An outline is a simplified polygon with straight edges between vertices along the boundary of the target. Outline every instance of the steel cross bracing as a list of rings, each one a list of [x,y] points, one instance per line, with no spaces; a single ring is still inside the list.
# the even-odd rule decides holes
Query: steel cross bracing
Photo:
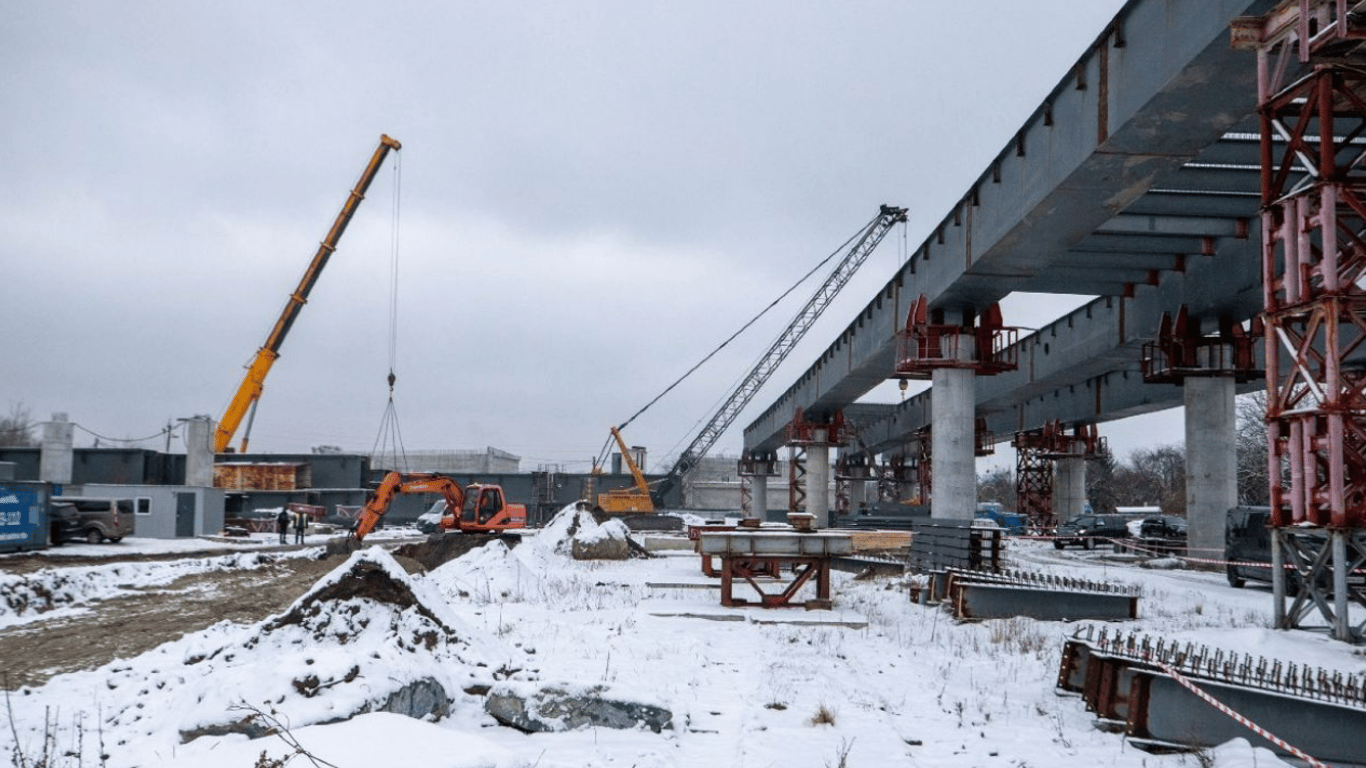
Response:
[[[1275,621],[1279,628],[1303,627],[1316,611],[1340,640],[1366,640],[1366,621],[1353,626],[1350,607],[1366,608],[1366,580],[1355,572],[1366,558],[1366,371],[1359,361],[1366,346],[1366,174],[1362,141],[1366,132],[1366,26],[1345,0],[1288,0],[1263,17],[1243,20],[1234,26],[1234,43],[1256,49],[1262,156],[1261,169],[1268,439]],[[1285,600],[1289,591],[1297,592],[1288,611]]]
[[[1014,292],[1086,294],[1098,298],[1019,340],[1013,353],[1020,368],[976,383],[977,413],[1000,439],[1058,418],[1069,424],[1102,422],[1183,405],[1181,388],[1143,384],[1140,365],[1143,344],[1157,336],[1163,312],[1175,315],[1184,304],[1197,327],[1245,323],[1261,311],[1259,136],[1254,55],[1229,46],[1229,24],[1234,18],[1267,12],[1275,0],[1207,0],[1179,4],[1164,0],[1130,0],[902,265],[810,366],[745,431],[745,449],[774,449],[781,445],[783,428],[798,405],[813,414],[845,409],[889,379],[908,309],[922,294],[948,317],[975,315]],[[868,448],[880,453],[897,450],[913,432],[929,423],[929,393],[884,406],[881,418],[866,431]],[[1240,392],[1261,387],[1248,381]]]
[[[883,204],[878,214],[857,237],[852,246],[808,301],[684,451],[666,475],[657,484],[653,495],[661,500],[706,453],[729,427],[767,381],[894,225],[906,221],[907,209]]]

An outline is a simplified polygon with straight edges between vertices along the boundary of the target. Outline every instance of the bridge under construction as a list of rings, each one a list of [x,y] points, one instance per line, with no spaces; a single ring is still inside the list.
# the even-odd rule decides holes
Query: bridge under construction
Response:
[[[1128,2],[898,270],[785,392],[745,429],[741,470],[756,508],[765,509],[767,469],[784,446],[812,487],[824,487],[833,466],[841,503],[857,504],[876,482],[885,495],[928,499],[932,517],[963,517],[975,504],[975,458],[1006,439],[1015,447],[1021,509],[1044,526],[1081,513],[1086,461],[1104,452],[1103,423],[1185,404],[1190,547],[1222,548],[1225,512],[1237,502],[1234,454],[1235,394],[1266,387],[1275,558],[1307,583],[1334,583],[1315,597],[1290,599],[1277,581],[1277,624],[1291,627],[1315,610],[1328,618],[1339,638],[1364,632],[1348,623],[1348,602],[1366,606],[1366,589],[1348,585],[1347,574],[1366,563],[1366,380],[1360,346],[1366,335],[1366,178],[1361,165],[1366,144],[1366,20],[1348,0],[1133,0]],[[1014,292],[1084,294],[1096,298],[1033,333],[1019,334],[997,303]],[[887,379],[930,380],[931,388],[894,406],[856,402]],[[825,493],[807,493],[802,504],[819,520],[829,515]]]

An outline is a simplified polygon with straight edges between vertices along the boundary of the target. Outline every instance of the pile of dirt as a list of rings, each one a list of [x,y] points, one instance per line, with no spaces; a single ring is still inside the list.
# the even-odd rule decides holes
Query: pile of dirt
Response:
[[[198,670],[214,675],[217,705],[199,700],[183,716],[181,734],[186,741],[205,735],[252,733],[253,723],[221,707],[221,701],[270,701],[299,725],[345,720],[365,712],[388,711],[415,717],[442,716],[463,697],[484,691],[497,676],[487,660],[495,654],[492,641],[464,624],[427,585],[413,581],[393,559],[379,547],[373,547],[354,554],[281,613],[258,624],[246,639],[186,653],[176,680],[186,680]]]
[[[566,555],[578,560],[622,560],[634,557],[653,557],[643,547],[630,538],[630,531],[621,520],[601,514],[579,509],[577,505],[568,505],[551,519],[536,537],[537,545],[556,554]]]
[[[395,549],[393,554],[397,559],[407,558],[418,563],[427,571],[433,570],[445,563],[462,556],[476,548],[484,546],[494,541],[501,541],[510,549],[521,543],[521,535],[513,534],[445,533],[438,533],[421,542],[405,544]]]

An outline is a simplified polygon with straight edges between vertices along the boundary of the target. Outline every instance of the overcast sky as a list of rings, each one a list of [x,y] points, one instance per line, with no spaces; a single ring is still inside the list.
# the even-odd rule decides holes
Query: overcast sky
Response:
[[[377,179],[286,341],[266,384],[252,433],[252,451],[295,452],[326,444],[367,452],[375,443],[387,403],[392,247],[397,232],[396,410],[408,450],[497,447],[524,456],[524,469],[554,461],[582,471],[609,433],[864,225],[884,202],[911,208],[910,224],[894,230],[714,450],[735,454],[746,426],[813,361],[965,191],[1122,5],[1121,0],[1036,0],[1021,2],[337,2],[83,2],[10,4],[0,25],[0,266],[4,287],[0,407],[24,406],[40,421],[61,410],[78,423],[77,444],[154,435],[171,420],[203,413],[218,419],[383,132],[404,143]],[[629,427],[627,440],[648,447],[653,470],[686,445],[814,290],[815,280]],[[1035,327],[1057,313],[1035,314],[1006,322]]]

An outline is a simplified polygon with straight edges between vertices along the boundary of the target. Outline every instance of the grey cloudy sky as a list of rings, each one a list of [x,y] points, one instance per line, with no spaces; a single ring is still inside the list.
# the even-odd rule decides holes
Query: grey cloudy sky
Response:
[[[61,410],[87,430],[120,440],[154,434],[170,420],[204,412],[217,419],[383,132],[405,146],[381,173],[288,338],[266,386],[252,433],[253,451],[304,451],[321,443],[368,451],[376,440],[387,397],[393,192],[400,177],[396,412],[408,450],[496,446],[524,456],[524,468],[555,461],[581,470],[603,444],[609,425],[622,422],[868,221],[883,202],[911,208],[911,222],[893,232],[716,448],[737,452],[744,426],[807,367],[964,191],[1123,4],[1120,0],[1037,0],[1018,2],[699,2],[235,2],[11,3],[0,26],[0,266],[5,290],[0,406],[24,405],[40,421]],[[630,427],[628,440],[649,447],[653,465],[681,450],[815,288],[814,281]],[[1059,314],[1037,306],[1007,323],[1035,326]]]

